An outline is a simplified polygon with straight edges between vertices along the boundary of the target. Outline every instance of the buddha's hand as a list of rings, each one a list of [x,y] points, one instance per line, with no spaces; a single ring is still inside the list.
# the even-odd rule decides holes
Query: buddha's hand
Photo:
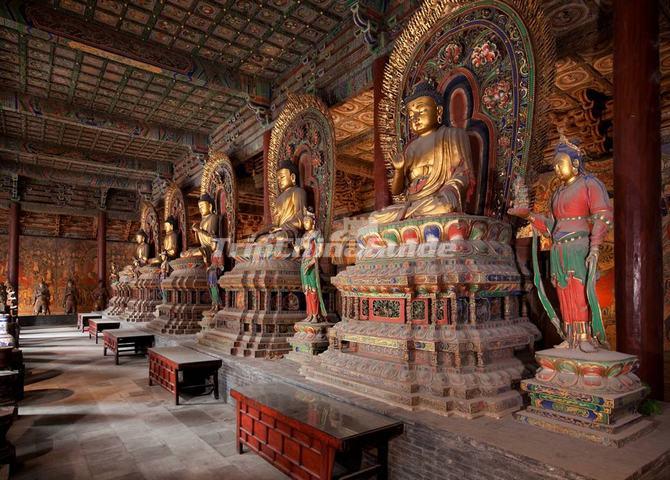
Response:
[[[199,231],[199,227],[197,223],[193,223],[192,226],[192,231],[196,231],[195,232]]]
[[[399,170],[403,169],[405,165],[405,157],[404,153],[400,153],[392,160],[392,164],[394,168],[394,169]]]
[[[519,217],[524,219],[528,219],[530,215],[530,209],[525,207],[519,207],[515,208],[510,208],[507,212],[509,215]]]

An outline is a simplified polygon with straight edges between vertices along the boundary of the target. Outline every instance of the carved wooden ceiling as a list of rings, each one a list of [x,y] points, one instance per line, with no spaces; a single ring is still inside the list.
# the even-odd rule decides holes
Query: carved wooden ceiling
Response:
[[[293,66],[318,43],[339,26],[340,22],[350,14],[345,2],[333,0],[273,0],[261,2],[245,0],[230,1],[224,0],[199,1],[189,0],[137,0],[127,1],[109,0],[94,2],[79,0],[56,0],[56,8],[75,14],[83,21],[94,21],[142,41],[150,41],[174,51],[212,61],[247,74],[273,79]]]
[[[23,195],[30,195],[23,220],[34,222],[36,231],[87,237],[101,198],[106,197],[111,239],[126,239],[135,228],[133,219],[137,212],[128,206],[138,201],[138,194],[159,198],[160,186],[172,178],[192,178],[204,161],[209,145],[243,152],[242,163],[249,161],[250,169],[240,180],[240,199],[250,215],[256,215],[262,199],[259,165],[263,131],[281,106],[282,98],[290,91],[312,90],[329,100],[336,129],[338,160],[336,191],[338,215],[370,209],[373,150],[369,39],[353,24],[350,3],[345,0],[69,0],[31,1],[13,0],[0,4],[0,209],[4,208],[15,183]],[[609,158],[612,150],[612,0],[544,0],[557,43],[559,57],[549,121],[570,136],[579,136],[593,159]],[[670,143],[670,30],[666,13],[661,15],[662,131],[664,143]],[[418,3],[393,0],[389,2],[358,2],[368,14],[380,3],[387,5],[385,17],[372,15],[393,41]],[[537,159],[536,168],[545,170],[558,135],[553,133],[546,144],[545,159]],[[68,206],[58,201],[60,188],[73,203]],[[80,220],[64,221],[66,215]]]

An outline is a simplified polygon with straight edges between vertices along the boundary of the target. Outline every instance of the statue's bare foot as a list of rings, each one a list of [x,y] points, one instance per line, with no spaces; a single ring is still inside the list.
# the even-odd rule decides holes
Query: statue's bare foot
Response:
[[[568,341],[566,340],[564,341],[558,345],[557,345],[553,348],[566,349],[570,348],[570,345]]]
[[[581,340],[579,344],[579,348],[582,352],[587,353],[594,353],[598,351],[598,348],[591,342],[587,340]]]

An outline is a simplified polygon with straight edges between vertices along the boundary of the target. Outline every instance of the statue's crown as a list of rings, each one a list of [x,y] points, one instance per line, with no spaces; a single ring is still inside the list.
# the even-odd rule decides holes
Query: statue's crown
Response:
[[[199,198],[198,202],[206,202],[210,204],[210,205],[214,205],[214,200],[212,196],[208,193],[203,193]]]
[[[564,153],[574,160],[582,160],[585,156],[585,152],[580,146],[581,141],[578,139],[568,139],[562,132],[560,135],[559,141],[556,147],[555,152],[556,154],[560,153]]]
[[[411,94],[406,97],[403,101],[405,105],[414,100],[421,97],[429,97],[433,99],[437,105],[442,105],[442,98],[437,89],[436,84],[434,80],[430,78],[427,78],[422,81],[416,84],[413,88]]]

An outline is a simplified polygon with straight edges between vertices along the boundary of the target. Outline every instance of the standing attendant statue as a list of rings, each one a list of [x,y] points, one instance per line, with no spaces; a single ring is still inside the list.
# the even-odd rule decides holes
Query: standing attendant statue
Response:
[[[170,259],[168,252],[164,250],[160,255],[161,260],[160,273],[161,296],[163,304],[167,303],[167,294],[168,290],[162,287],[164,279],[167,279],[172,271],[172,268],[169,263]]]
[[[102,311],[106,308],[108,297],[108,293],[103,280],[99,280],[97,288],[94,290],[92,295],[94,300],[94,311]]]
[[[303,252],[300,269],[301,280],[303,289],[306,299],[306,306],[307,316],[305,321],[312,323],[320,323],[326,319],[327,313],[323,299],[320,281],[319,260],[324,252],[323,237],[320,230],[315,227],[315,215],[306,209],[302,220],[306,231],[296,249]]]
[[[43,277],[40,282],[36,287],[34,293],[34,314],[38,315],[41,313],[45,315],[50,315],[50,303],[51,295],[48,287]]]
[[[63,299],[63,306],[65,314],[69,314],[76,313],[77,309],[78,301],[78,293],[75,285],[73,279],[68,279]]]
[[[110,264],[110,277],[109,275],[110,284],[112,285],[116,284],[119,280],[119,277],[118,268],[115,262],[113,260]]]
[[[562,137],[555,151],[554,172],[561,183],[552,196],[549,207],[550,215],[545,216],[531,212],[526,200],[516,203],[507,213],[529,220],[533,228],[533,256],[534,282],[544,308],[564,341],[559,347],[577,349],[587,353],[597,351],[600,346],[608,347],[595,287],[599,249],[612,222],[613,210],[607,191],[603,183],[595,177],[584,172],[583,165],[583,153],[576,143]],[[537,234],[552,238],[550,257],[551,278],[559,297],[562,326],[557,314],[545,294],[540,276],[537,254]]]

